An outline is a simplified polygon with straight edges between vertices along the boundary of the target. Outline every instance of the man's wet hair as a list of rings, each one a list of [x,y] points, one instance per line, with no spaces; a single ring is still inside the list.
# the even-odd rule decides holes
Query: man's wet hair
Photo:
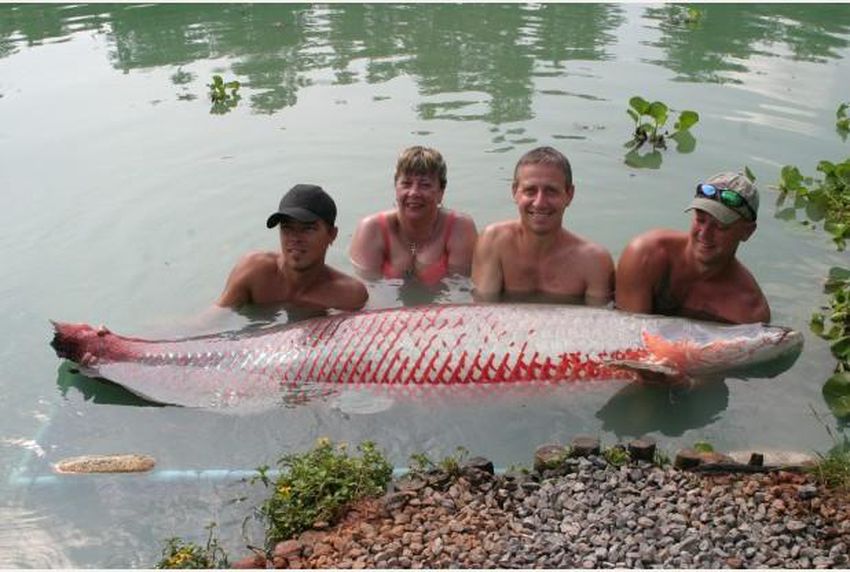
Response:
[[[524,154],[518,161],[514,171],[513,180],[515,185],[517,181],[517,175],[520,168],[525,165],[544,164],[552,165],[558,168],[563,172],[567,186],[572,186],[572,171],[571,166],[566,156],[556,149],[549,146],[542,146],[531,150]]]
[[[394,178],[394,182],[398,181],[399,177],[406,174],[425,176],[437,174],[439,179],[441,189],[445,190],[447,183],[447,169],[446,164],[440,152],[435,149],[421,146],[413,146],[404,150],[399,157],[397,163]]]

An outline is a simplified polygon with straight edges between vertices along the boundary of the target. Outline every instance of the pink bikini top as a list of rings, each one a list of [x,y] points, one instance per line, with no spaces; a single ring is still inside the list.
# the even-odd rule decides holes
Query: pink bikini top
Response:
[[[445,247],[440,259],[426,266],[420,267],[415,271],[415,276],[423,283],[429,285],[435,284],[448,274],[448,252]],[[379,219],[386,253],[381,269],[382,275],[386,278],[403,278],[407,273],[394,267],[389,257],[390,251],[390,243],[389,224],[385,213],[380,213]],[[447,215],[443,244],[447,245],[451,234],[456,215],[450,211]]]

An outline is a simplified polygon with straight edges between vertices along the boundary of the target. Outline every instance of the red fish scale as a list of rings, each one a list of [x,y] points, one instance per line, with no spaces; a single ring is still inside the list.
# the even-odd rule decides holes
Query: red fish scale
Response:
[[[536,350],[529,352],[529,341],[517,342],[517,332],[508,332],[505,322],[487,312],[464,315],[447,314],[439,307],[426,311],[376,312],[353,319],[348,315],[335,316],[291,328],[265,338],[263,348],[252,347],[250,340],[234,346],[229,339],[159,343],[155,349],[147,342],[125,341],[142,362],[151,365],[174,365],[248,372],[275,379],[292,386],[306,381],[403,385],[413,384],[434,385],[536,381],[571,381],[597,379],[626,379],[634,377],[630,372],[604,365],[605,359],[638,361],[650,354],[643,347],[590,354],[576,352],[542,355]],[[528,338],[543,335],[532,328],[527,333]],[[474,343],[476,334],[484,343]],[[213,351],[219,347],[226,351]]]
[[[632,374],[602,365],[601,359],[638,360],[648,355],[644,348],[587,356],[576,351],[542,359],[538,351],[528,356],[526,342],[516,351],[499,355],[479,349],[473,354],[462,348],[467,332],[461,332],[450,345],[438,335],[443,331],[460,329],[464,325],[462,315],[451,324],[437,312],[425,313],[411,313],[394,316],[379,313],[357,323],[357,332],[344,331],[341,341],[337,330],[343,319],[329,321],[304,333],[307,340],[300,345],[304,355],[277,368],[274,373],[283,381],[295,384],[305,381],[406,385],[411,384],[435,384],[500,383],[510,381],[562,381],[601,378],[629,378]],[[400,343],[402,336],[411,332],[423,332],[414,341],[418,356],[402,355],[408,348]],[[491,329],[495,331],[498,325],[490,321]],[[328,361],[328,353],[336,355]]]

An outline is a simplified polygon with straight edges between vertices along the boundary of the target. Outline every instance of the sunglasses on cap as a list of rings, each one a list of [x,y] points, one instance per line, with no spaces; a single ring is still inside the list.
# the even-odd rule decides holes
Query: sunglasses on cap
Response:
[[[696,196],[706,198],[717,201],[726,206],[733,209],[744,206],[750,214],[752,222],[756,220],[756,213],[744,197],[734,190],[726,189],[721,189],[711,184],[705,184],[703,183],[696,186]]]

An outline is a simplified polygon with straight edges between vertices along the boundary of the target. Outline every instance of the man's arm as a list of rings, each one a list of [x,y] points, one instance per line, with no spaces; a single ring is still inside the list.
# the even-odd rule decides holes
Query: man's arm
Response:
[[[250,276],[255,264],[255,253],[250,253],[243,256],[234,267],[228,277],[224,290],[216,302],[217,306],[224,307],[235,308],[251,302],[250,280]]]
[[[615,279],[615,307],[621,310],[639,313],[653,313],[653,288],[663,271],[664,255],[660,245],[649,239],[644,235],[640,235],[632,240],[621,254],[617,265]]]
[[[614,292],[614,283],[615,273],[613,259],[607,249],[597,245],[592,245],[587,268],[587,286],[585,292],[585,304],[592,306],[605,306],[612,300]]]
[[[477,232],[474,221],[468,216],[463,214],[457,213],[457,217],[447,246],[448,254],[448,269],[450,273],[456,273],[465,276],[470,276],[474,249],[477,237]]]
[[[498,230],[491,225],[485,229],[476,241],[472,264],[473,297],[477,301],[491,301],[498,300],[504,288],[504,278],[497,244]]]
[[[383,239],[380,226],[379,213],[362,219],[356,228],[352,239],[349,251],[350,260],[358,274],[364,278],[371,279],[381,277],[381,270],[385,256]]]

